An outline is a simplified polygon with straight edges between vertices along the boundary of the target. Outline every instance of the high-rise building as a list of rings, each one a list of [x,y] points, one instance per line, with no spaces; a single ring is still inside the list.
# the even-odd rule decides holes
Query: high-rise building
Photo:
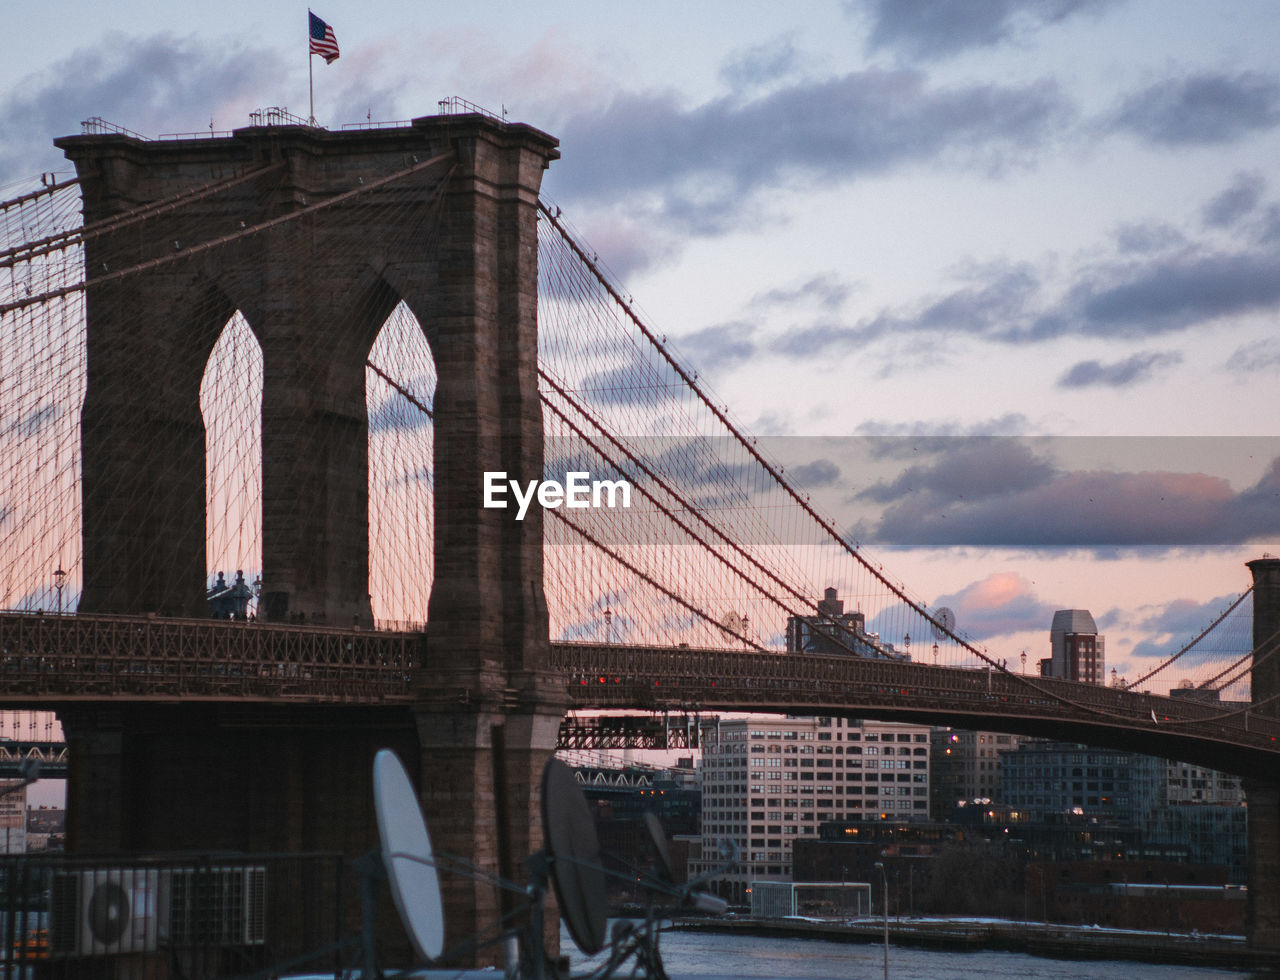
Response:
[[[700,863],[690,868],[691,876],[716,868],[717,841],[726,837],[738,842],[739,862],[716,886],[721,895],[735,902],[746,902],[746,890],[753,880],[791,880],[793,841],[817,836],[819,824],[828,821],[909,821],[929,818],[929,729],[925,726],[834,718],[763,718],[723,720],[704,736],[700,778],[702,793],[702,842]]]
[[[930,806],[932,819],[940,821],[949,819],[955,807],[962,801],[987,800],[1001,802],[1001,754],[1013,751],[1020,744],[1021,736],[1002,733],[945,728],[934,728],[931,734]]]
[[[1051,628],[1051,657],[1040,661],[1040,671],[1042,676],[1073,680],[1100,685],[1104,684],[1104,638],[1099,635],[1094,619],[1088,610],[1059,610],[1054,613]]]
[[[846,612],[836,589],[830,587],[825,590],[823,599],[816,604],[816,615],[788,617],[786,635],[787,652],[819,653],[834,655],[851,655],[879,659],[909,660],[908,655],[895,649],[894,644],[883,639],[875,632],[867,633],[864,614],[857,611]]]
[[[1158,805],[1166,781],[1164,761],[1131,752],[1065,743],[1035,740],[1024,743],[1002,759],[1002,797],[1006,805],[1032,813],[1037,820],[1054,815],[1071,814],[1136,826],[1140,815]]]
[[[1218,804],[1241,805],[1245,799],[1240,777],[1181,762],[1167,762],[1167,802],[1173,804]]]
[[[1192,862],[1228,865],[1235,881],[1243,877],[1246,848],[1244,795],[1238,777],[1181,763],[1119,750],[1037,740],[1026,742],[1002,758],[1002,801],[1038,820],[1077,818],[1091,825],[1120,827],[1139,832],[1146,846],[1171,843],[1186,845]]]

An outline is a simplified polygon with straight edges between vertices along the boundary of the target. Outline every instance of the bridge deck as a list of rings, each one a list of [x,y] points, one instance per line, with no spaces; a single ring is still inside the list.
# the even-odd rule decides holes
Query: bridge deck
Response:
[[[1010,673],[851,657],[553,642],[551,667],[562,674],[574,708],[670,711],[736,711],[853,714],[1002,729],[1103,743],[1133,738],[1134,749],[1223,767],[1232,755],[1243,764],[1280,757],[1280,721],[1237,706],[1166,697]],[[0,706],[31,707],[88,700],[229,700],[300,704],[407,704],[411,699],[411,680],[418,670],[430,671],[432,657],[421,633],[129,616],[60,616],[8,613],[0,615]]]

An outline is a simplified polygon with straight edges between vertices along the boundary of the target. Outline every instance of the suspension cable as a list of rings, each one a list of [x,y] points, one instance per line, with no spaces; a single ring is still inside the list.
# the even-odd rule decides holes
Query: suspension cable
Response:
[[[1131,683],[1124,685],[1126,690],[1134,688],[1148,679],[1171,665],[1186,653],[1218,625],[1253,592],[1253,586],[1251,586],[1243,593],[1223,612],[1211,623],[1194,638],[1164,662]],[[1198,685],[1202,687],[1207,685]]]

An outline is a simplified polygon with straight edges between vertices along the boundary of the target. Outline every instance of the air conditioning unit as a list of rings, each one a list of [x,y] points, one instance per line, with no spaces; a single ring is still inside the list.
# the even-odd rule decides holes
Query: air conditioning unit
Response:
[[[165,940],[168,897],[164,870],[153,868],[117,868],[55,871],[52,883],[49,935],[50,953],[54,955],[93,956],[157,951]]]
[[[50,894],[49,947],[51,956],[74,957],[153,952],[167,950],[252,946],[265,944],[266,868],[260,864],[236,867],[123,867],[55,871]]]
[[[177,948],[243,946],[261,945],[265,942],[266,866],[239,867],[176,867],[169,870],[168,935],[170,944]]]

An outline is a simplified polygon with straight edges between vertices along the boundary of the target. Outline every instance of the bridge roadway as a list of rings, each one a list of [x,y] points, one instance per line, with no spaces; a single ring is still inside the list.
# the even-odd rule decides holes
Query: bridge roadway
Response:
[[[551,667],[563,673],[573,708],[693,712],[745,711],[877,718],[1002,731],[1129,749],[1244,774],[1272,770],[1280,758],[1280,720],[1237,707],[986,670],[828,656],[606,644],[552,643]],[[136,616],[0,614],[0,707],[35,708],[85,701],[222,701],[330,705],[404,705],[412,702],[410,680],[422,662],[429,669],[431,656],[422,633]]]
[[[46,741],[18,741],[0,740],[0,779],[18,779],[25,775],[22,767],[34,760],[39,762],[39,778],[66,778],[70,750],[64,742]]]

